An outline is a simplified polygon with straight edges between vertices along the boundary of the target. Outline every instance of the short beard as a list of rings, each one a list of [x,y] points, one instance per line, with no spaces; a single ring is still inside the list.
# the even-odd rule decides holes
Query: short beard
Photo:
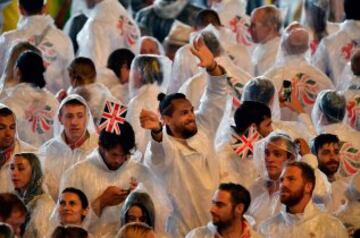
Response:
[[[228,220],[224,221],[213,222],[213,226],[214,224],[217,228],[217,230],[219,234],[222,234],[222,231],[226,230],[229,227],[231,227],[235,219],[235,216],[234,211],[233,209],[231,217]]]
[[[301,201],[304,196],[305,192],[305,189],[303,185],[301,188],[286,198],[285,200],[280,198],[282,203],[288,207],[289,207],[293,206],[297,204]]]
[[[197,133],[197,128],[193,129],[195,130],[187,130],[185,129],[181,131],[181,136],[185,139],[187,139],[193,136]]]
[[[339,167],[339,165],[340,163],[336,161],[337,163],[337,169],[334,171],[333,171],[329,169],[328,170],[327,163],[323,164],[324,163],[319,163],[319,167],[320,171],[322,171],[327,177],[331,177],[332,176],[338,171]],[[330,162],[329,160],[328,164]]]

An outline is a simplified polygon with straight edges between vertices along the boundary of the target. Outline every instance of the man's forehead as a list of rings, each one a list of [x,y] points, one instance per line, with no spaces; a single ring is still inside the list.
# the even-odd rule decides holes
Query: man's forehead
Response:
[[[217,202],[221,202],[226,203],[231,201],[231,194],[227,191],[221,190],[217,190],[214,195],[213,197],[213,201]]]
[[[191,108],[193,107],[191,103],[188,99],[176,99],[172,101],[173,105],[174,105],[176,110],[187,109],[187,108]]]
[[[66,104],[62,106],[61,110],[64,111],[80,110],[84,111],[86,110],[86,106],[80,102],[78,103],[80,104]]]
[[[286,177],[290,176],[295,177],[301,177],[301,170],[298,168],[294,166],[289,166],[285,168],[282,173],[281,177]]]
[[[3,122],[8,121],[15,122],[15,115],[13,114],[9,115],[5,115],[7,116],[0,115],[0,121]]]
[[[339,147],[339,143],[333,142],[329,142],[331,143],[326,143],[321,146],[320,149],[321,150],[330,149],[335,148],[333,149],[338,149]]]

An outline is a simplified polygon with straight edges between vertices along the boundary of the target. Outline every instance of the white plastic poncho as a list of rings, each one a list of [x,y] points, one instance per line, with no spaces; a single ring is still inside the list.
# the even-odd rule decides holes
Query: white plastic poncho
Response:
[[[99,83],[103,84],[109,89],[111,93],[115,98],[121,102],[122,102],[127,105],[130,99],[129,96],[129,87],[128,83],[122,84],[120,82],[118,78],[112,70],[107,68],[102,68],[104,69],[101,69],[97,76],[97,79]]]
[[[154,37],[150,36],[142,36],[137,43],[135,54],[137,55],[142,54],[156,54],[154,53],[145,53],[141,52],[141,48],[143,43],[143,41],[150,40],[156,44],[157,46],[158,52],[159,53],[155,55],[160,55],[164,56],[165,55],[165,51],[163,46],[159,41],[159,40]]]
[[[246,6],[246,0],[224,0],[222,1],[213,1],[211,8],[216,11],[219,15],[221,22],[226,28],[230,29],[235,35],[237,43],[247,48],[247,50],[252,51],[254,45],[251,40],[251,37],[248,30],[250,25],[250,17],[245,14]]]
[[[262,75],[275,63],[280,43],[280,37],[276,37],[263,44],[257,44],[252,54],[252,62],[254,66],[254,76],[258,76]]]
[[[340,145],[340,167],[337,174],[346,177],[357,172],[360,164],[360,133],[342,122],[344,117],[343,113],[339,113],[346,107],[344,95],[340,92],[325,90],[320,92],[316,100],[312,113],[312,120],[316,128],[318,134],[323,133],[330,133],[338,136],[341,142]],[[335,121],[331,123],[327,122],[326,116]],[[324,109],[328,113],[324,114]],[[340,116],[336,113],[342,114]]]
[[[212,194],[216,190],[219,180],[218,160],[215,156],[213,142],[215,134],[221,119],[218,115],[223,114],[224,107],[226,99],[226,76],[211,77],[210,75],[207,88],[198,111],[196,113],[196,120],[198,128],[198,132],[193,136],[185,141],[187,145],[183,144],[167,134],[166,129],[163,129],[163,139],[161,143],[152,140],[145,158],[145,164],[149,166],[156,174],[160,175],[174,206],[174,213],[175,219],[174,223],[177,227],[175,237],[185,236],[192,229],[207,223],[210,218],[207,207],[204,201],[211,201]]]
[[[36,46],[42,53],[42,55],[46,69],[45,76],[47,83],[46,87],[53,93],[55,93],[59,90],[64,88],[66,89],[69,85],[69,79],[67,71],[67,67],[74,58],[74,54],[72,44],[70,38],[67,36],[55,26],[54,21],[49,15],[34,15],[25,17],[19,22],[16,30],[5,33],[0,37],[0,74],[2,74],[5,68],[9,52],[12,46],[21,41],[26,41]],[[49,30],[46,32],[47,27]]]
[[[137,144],[137,149],[144,154],[147,145],[151,137],[149,132],[141,127],[139,117],[142,109],[157,111],[159,103],[157,97],[160,92],[166,93],[171,76],[171,62],[166,56],[146,55],[139,55],[132,61],[129,83],[129,92],[132,99],[129,101],[126,119],[132,126],[135,132],[135,136]]]
[[[145,188],[157,206],[156,209],[161,209],[162,216],[159,219],[159,223],[164,227],[167,225],[166,222],[172,210],[172,207],[168,199],[166,194],[162,189],[161,184],[155,177],[148,168],[137,162],[136,162],[134,158],[130,158],[115,171],[109,170],[98,151],[94,149],[93,153],[88,156],[88,158],[78,163],[66,172],[63,176],[60,191],[67,187],[74,187],[83,191],[87,197],[90,203],[102,194],[107,187],[112,186],[117,186],[124,189],[128,189],[130,181],[133,178]],[[100,217],[92,216],[92,220],[90,223],[89,230],[94,236],[105,237],[114,237],[119,229],[120,223],[120,211],[122,204],[119,205],[105,208]]]
[[[210,222],[205,226],[199,227],[193,230],[187,234],[185,238],[218,238],[216,237],[221,238],[222,236],[218,233],[217,228],[217,227]],[[246,221],[242,221],[246,224],[243,228],[245,229],[243,229],[241,237],[256,238],[260,238],[261,236],[255,231],[254,231]]]
[[[63,99],[56,114],[55,125],[54,138],[48,141],[39,148],[39,156],[41,160],[45,176],[45,182],[53,199],[57,201],[59,190],[58,192],[61,177],[65,171],[77,162],[82,160],[96,148],[98,144],[98,138],[89,107],[88,107],[86,102],[80,95],[72,94]],[[90,136],[78,147],[72,150],[66,143],[64,139],[63,128],[59,120],[60,111],[69,100],[77,100],[85,106],[86,110],[87,124],[85,132]]]
[[[77,40],[79,47],[78,55],[81,56],[87,57],[93,60],[97,69],[105,67],[109,55],[115,50],[121,48],[127,48],[135,52],[137,40],[140,38],[140,31],[135,22],[130,15],[117,0],[104,0],[96,4],[94,8],[90,10],[88,16],[89,18],[77,36]]]
[[[26,83],[21,83],[16,85],[10,94],[2,102],[10,107],[15,114],[17,119],[18,134],[20,139],[36,147],[38,147],[53,137],[53,127],[55,118],[55,114],[58,107],[58,102],[54,95],[45,89],[36,88]]]
[[[340,85],[342,83],[341,76],[345,66],[349,61],[355,49],[359,47],[360,43],[360,21],[349,20],[345,20],[340,26],[340,30],[334,34],[327,37],[323,39],[318,48],[315,54],[312,59],[313,64],[317,67],[323,72],[329,75],[329,76],[336,86]]]
[[[283,34],[281,41],[281,46],[278,53],[277,63],[266,72],[264,76],[272,80],[277,90],[280,91],[283,86],[283,81],[287,80],[291,82],[292,91],[293,91],[302,105],[306,113],[310,114],[317,95],[321,90],[335,88],[329,78],[319,70],[310,64],[307,59],[308,39],[308,34],[305,29],[299,28],[288,28]],[[282,120],[293,121],[297,119],[297,113],[292,112],[287,108],[283,108],[281,111],[281,116]],[[295,50],[296,46],[300,50]]]
[[[280,212],[275,216],[271,218],[262,224],[259,229],[260,234],[268,238],[283,238],[288,237],[297,238],[308,237],[331,238],[347,238],[348,236],[347,232],[345,228],[341,222],[336,218],[327,213],[322,211],[318,208],[310,201],[307,205],[303,214],[291,214],[286,212],[285,206],[283,206]]]
[[[0,167],[0,193],[9,192],[13,191],[14,190],[10,175],[9,173],[10,169],[10,164],[11,160],[10,158],[7,162]],[[18,133],[16,133],[15,136],[15,145],[14,150],[11,156],[11,157],[15,154],[22,152],[33,152],[37,149],[32,146],[24,142],[18,138]],[[0,104],[0,109],[7,108],[11,111],[12,111],[9,107],[1,103]],[[16,129],[19,128],[17,124]],[[16,117],[15,113],[14,116]]]
[[[301,157],[298,154],[296,146],[292,141],[292,138],[280,131],[274,131],[268,136],[255,144],[254,151],[255,164],[261,176],[257,181],[256,180],[250,189],[252,201],[247,213],[255,219],[257,226],[267,219],[275,215],[279,212],[281,207],[279,186],[280,182],[279,179],[275,181],[270,179],[265,164],[265,149],[267,144],[271,143],[280,149],[288,152],[294,155],[296,160],[300,160],[305,162],[311,166],[314,170],[316,179],[316,184],[313,193],[313,200],[319,203],[324,203],[329,200],[331,192],[331,186],[327,179],[326,175],[321,172],[318,168],[317,158],[313,154],[308,154]],[[267,186],[275,186],[276,191],[270,195]],[[282,138],[282,143],[273,143],[271,138]],[[286,162],[282,165],[285,167]]]

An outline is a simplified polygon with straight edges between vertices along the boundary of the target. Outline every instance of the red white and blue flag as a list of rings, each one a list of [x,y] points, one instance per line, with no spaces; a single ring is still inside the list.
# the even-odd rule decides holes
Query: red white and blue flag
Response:
[[[119,135],[121,134],[121,132],[119,124],[124,124],[127,111],[127,107],[124,106],[118,103],[110,101],[106,101],[105,105],[100,121],[98,129],[100,131],[104,129],[105,129],[105,131]]]
[[[239,135],[234,133],[232,135],[236,142],[232,144],[233,151],[241,158],[239,159],[248,159],[250,155],[253,155],[254,151],[253,147],[255,143],[256,142],[262,138],[260,134],[254,126],[252,126],[248,128],[248,129],[243,135]]]

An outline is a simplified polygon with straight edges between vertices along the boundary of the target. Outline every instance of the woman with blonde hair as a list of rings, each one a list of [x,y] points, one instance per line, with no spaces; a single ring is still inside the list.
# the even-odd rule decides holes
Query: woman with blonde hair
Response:
[[[117,238],[154,238],[156,237],[151,227],[144,223],[139,223],[135,222],[137,223],[130,223],[121,228],[117,236]]]

